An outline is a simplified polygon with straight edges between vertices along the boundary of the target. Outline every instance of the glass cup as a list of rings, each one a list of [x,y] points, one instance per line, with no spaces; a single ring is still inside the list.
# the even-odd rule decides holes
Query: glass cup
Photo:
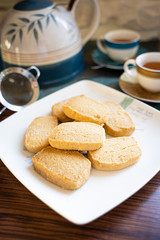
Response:
[[[18,111],[37,100],[39,95],[39,86],[38,81],[37,81],[40,75],[40,73],[39,69],[35,66],[32,66],[27,69],[26,69],[19,67],[13,67],[5,69],[1,72],[0,73],[0,101],[4,107],[2,108],[4,109],[0,110],[0,114],[2,114],[5,109],[7,108],[14,111]],[[32,69],[36,72],[36,76],[34,76],[31,72]]]

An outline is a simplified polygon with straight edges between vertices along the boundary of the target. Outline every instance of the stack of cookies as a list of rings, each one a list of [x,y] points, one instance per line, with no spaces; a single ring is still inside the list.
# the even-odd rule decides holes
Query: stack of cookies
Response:
[[[90,98],[84,95],[80,95],[57,103],[52,106],[52,116],[42,116],[35,119],[33,121],[28,128],[25,135],[25,146],[28,151],[35,153],[32,159],[34,168],[38,173],[48,180],[63,188],[72,190],[78,188],[84,184],[90,176],[91,166],[97,169],[106,171],[117,170],[127,167],[137,162],[142,153],[135,138],[130,136],[135,131],[135,124],[127,112],[117,103],[110,101],[103,103]]]

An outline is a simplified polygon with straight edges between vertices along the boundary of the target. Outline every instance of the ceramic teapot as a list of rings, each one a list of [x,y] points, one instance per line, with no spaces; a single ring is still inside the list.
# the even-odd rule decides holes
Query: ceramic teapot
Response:
[[[81,72],[84,66],[82,46],[89,40],[96,30],[99,24],[100,16],[99,6],[97,0],[92,0],[93,6],[92,23],[88,30],[87,34],[82,39],[80,30],[75,20],[75,16],[78,12],[77,6],[79,1],[70,1],[69,11],[63,7],[47,0],[29,0],[27,1],[23,1],[18,3],[7,13],[2,22],[1,33],[1,53],[3,68],[14,66],[28,67],[34,65],[38,67],[41,73],[39,80],[38,80],[40,87],[45,87],[62,83],[71,79]]]

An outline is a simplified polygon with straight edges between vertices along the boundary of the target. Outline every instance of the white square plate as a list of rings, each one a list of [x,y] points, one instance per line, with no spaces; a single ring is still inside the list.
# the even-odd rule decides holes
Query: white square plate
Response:
[[[0,156],[2,160],[7,167],[23,185],[42,201],[55,211],[70,221],[76,224],[86,224],[106,213],[131,196],[148,182],[160,169],[160,153],[159,149],[160,139],[160,112],[137,100],[135,100],[118,91],[98,83],[87,80],[83,80],[56,92],[36,102],[22,110],[14,114],[0,123]],[[123,170],[108,172],[92,169],[90,178],[82,187],[77,190],[73,191],[64,190],[42,178],[39,174],[34,171],[32,164],[31,154],[26,151],[24,147],[24,135],[28,126],[35,117],[43,115],[47,115],[51,113],[51,106],[57,102],[70,97],[74,96],[83,94],[96,100],[102,101],[112,100],[122,104],[126,107],[126,111],[131,115],[136,125],[136,129],[133,135],[138,142],[143,152],[142,156],[137,163]]]

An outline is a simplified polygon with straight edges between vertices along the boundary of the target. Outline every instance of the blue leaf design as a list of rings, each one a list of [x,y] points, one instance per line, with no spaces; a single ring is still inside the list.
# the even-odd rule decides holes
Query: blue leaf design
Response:
[[[17,24],[13,23],[12,23],[10,25],[15,27],[19,26]]]
[[[34,22],[33,22],[29,25],[28,30],[28,32],[31,31],[31,30],[34,26]]]
[[[29,23],[30,21],[30,20],[26,18],[19,18],[19,20],[24,21],[22,22]]]
[[[57,25],[57,22],[53,14],[50,15],[51,17],[55,24],[56,23]]]
[[[12,45],[15,39],[16,35],[14,34],[11,39],[11,43]]]
[[[7,35],[9,35],[15,32],[15,29],[13,29],[9,30],[6,34]]]
[[[44,17],[46,15],[42,14],[35,14],[32,16],[40,17]]]
[[[50,25],[49,24],[50,19],[48,15],[46,21],[46,26]]]
[[[40,20],[38,20],[37,23],[39,28],[42,33],[43,31],[42,24]]]
[[[35,27],[33,31],[36,42],[38,43],[38,33],[36,29],[35,30]]]
[[[22,43],[23,33],[22,29],[19,29],[19,34],[20,40]]]

